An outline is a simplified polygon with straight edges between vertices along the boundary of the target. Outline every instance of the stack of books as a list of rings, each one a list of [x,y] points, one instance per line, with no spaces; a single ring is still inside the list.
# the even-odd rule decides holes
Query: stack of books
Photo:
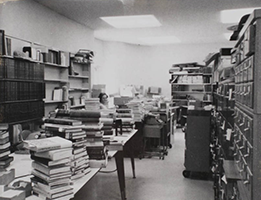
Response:
[[[99,167],[106,167],[107,163],[107,159],[106,150],[103,140],[103,133],[102,129],[103,125],[101,124],[97,124],[96,126],[94,125],[85,125],[84,130],[86,131],[87,141],[86,146],[87,152],[89,156],[90,167],[96,168]]]
[[[56,200],[67,200],[73,198],[73,189],[71,186],[71,172],[70,165],[72,154],[72,142],[63,138],[57,136],[48,138],[32,140],[25,140],[24,142],[25,148],[30,149],[31,159],[33,160],[32,165],[32,175],[35,176],[31,178],[32,182],[33,193],[43,199],[47,200],[51,199]]]
[[[144,103],[143,107],[145,111],[145,113],[149,113],[151,111],[157,111],[158,109],[158,100],[156,99],[148,99],[144,101]]]
[[[10,144],[9,137],[8,124],[6,124],[2,123],[1,125],[0,123],[0,169],[4,169],[8,167],[13,160],[13,157],[10,156]]]
[[[125,132],[131,132],[129,131],[133,130],[134,126],[134,117],[132,111],[132,109],[126,108],[119,108],[117,109],[116,110],[116,119],[121,119],[122,121],[122,131]]]
[[[104,136],[112,136],[113,134],[113,128],[114,122],[115,110],[101,110],[101,115],[100,122],[103,123],[102,131],[104,132]]]
[[[63,110],[58,110],[56,114],[56,117],[64,117],[82,121],[83,125],[82,129],[86,132],[86,141],[87,139],[86,145],[87,153],[89,157],[89,163],[91,168],[104,167],[107,165],[107,158],[103,159],[105,154],[105,147],[102,141],[97,141],[99,136],[103,134],[102,131],[103,123],[100,122],[101,113],[99,109],[99,111],[92,110],[94,111],[80,110],[69,110],[71,111]],[[99,153],[95,153],[98,154],[100,159],[95,159],[99,157],[93,153],[92,149],[98,149]],[[96,139],[90,138],[92,137],[97,137]]]
[[[143,120],[145,111],[144,111],[143,107],[142,100],[132,100],[126,104],[128,108],[132,109],[134,118],[135,123],[136,122],[141,122]]]
[[[76,179],[80,178],[85,175],[91,171],[89,161],[89,157],[87,154],[85,143],[83,146],[79,147],[74,147],[73,149],[73,153],[71,162],[72,180],[76,180]]]
[[[72,180],[74,180],[81,177],[90,172],[89,161],[89,160],[86,149],[86,133],[82,128],[83,126],[81,121],[77,120],[62,118],[48,118],[50,119],[45,119],[45,131],[53,136],[59,136],[68,140],[72,141],[73,146],[71,162]]]
[[[85,101],[85,109],[88,110],[98,110],[100,109],[100,105],[99,98],[87,98]]]

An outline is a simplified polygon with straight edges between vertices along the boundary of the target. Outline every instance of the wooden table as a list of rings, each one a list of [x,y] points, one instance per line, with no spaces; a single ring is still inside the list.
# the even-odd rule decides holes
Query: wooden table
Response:
[[[127,199],[126,198],[126,194],[125,177],[124,167],[123,148],[125,144],[130,142],[131,144],[131,138],[136,134],[137,130],[133,130],[129,133],[124,133],[123,135],[115,136],[114,139],[115,143],[111,145],[107,145],[108,150],[108,155],[112,157],[113,157],[114,155],[117,168],[118,179],[120,188],[121,198],[123,200]],[[14,160],[7,169],[11,169],[14,168],[15,170],[15,177],[22,177],[19,179],[15,179],[18,180],[30,181],[30,177],[32,177],[31,173],[32,167],[31,165],[32,161],[29,154],[13,154]],[[91,168],[91,171],[83,177],[73,181],[73,185],[72,185],[74,193],[75,194],[99,172],[101,168]],[[131,161],[133,173],[133,178],[135,178],[135,169],[134,158],[132,152],[131,153]],[[26,198],[26,200],[39,200],[40,198],[34,195],[31,196]]]

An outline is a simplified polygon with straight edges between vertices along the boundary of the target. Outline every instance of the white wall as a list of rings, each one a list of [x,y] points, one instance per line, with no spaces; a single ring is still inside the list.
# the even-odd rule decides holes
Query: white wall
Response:
[[[121,84],[125,84],[144,85],[146,89],[149,86],[157,86],[162,87],[163,95],[170,96],[169,76],[168,71],[172,64],[176,63],[191,62],[197,62],[202,64],[205,57],[211,52],[216,52],[222,47],[230,47],[234,44],[199,44],[177,45],[172,45],[156,47],[149,47],[113,42],[107,42],[94,39],[93,31],[69,19],[64,17],[41,5],[31,0],[20,0],[18,1],[5,3],[5,5],[0,4],[0,28],[5,30],[6,34],[42,44],[50,47],[54,47],[65,51],[76,52],[81,48],[87,48],[95,51],[95,55],[94,62],[92,66],[92,84],[106,84],[106,89],[109,94],[117,93]]]
[[[150,47],[111,42],[105,42],[99,41],[99,48],[103,49],[102,54],[103,58],[98,65],[98,71],[96,79],[98,82],[107,84],[107,93],[114,93],[118,92],[118,89],[121,84],[127,84],[144,85],[145,89],[151,86],[157,86],[162,88],[162,94],[170,98],[169,70],[173,64],[178,63],[193,62],[197,62],[204,65],[203,61],[209,53],[218,52],[220,48],[233,47],[233,43],[223,44],[197,44],[175,45],[154,46]]]
[[[20,0],[12,2],[7,2],[4,4],[0,4],[0,29],[5,30],[6,34],[16,37],[34,42],[37,42],[43,45],[60,49],[65,51],[76,52],[81,48],[87,48],[94,49],[94,42],[93,31],[84,26],[77,23],[54,12],[46,7],[39,4],[31,0]]]

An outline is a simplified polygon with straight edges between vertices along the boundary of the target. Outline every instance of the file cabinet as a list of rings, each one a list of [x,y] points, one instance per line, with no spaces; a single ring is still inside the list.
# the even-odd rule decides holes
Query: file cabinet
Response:
[[[234,153],[234,157],[241,179],[238,183],[238,188],[239,192],[238,197],[239,200],[259,200],[261,195],[261,166],[260,162],[261,154],[261,141],[260,137],[261,123],[260,124],[261,116],[261,89],[260,91],[261,81],[260,77],[261,75],[261,10],[255,10],[250,16],[239,34],[239,39],[235,46],[233,55],[235,66],[235,101],[234,124],[233,143]]]

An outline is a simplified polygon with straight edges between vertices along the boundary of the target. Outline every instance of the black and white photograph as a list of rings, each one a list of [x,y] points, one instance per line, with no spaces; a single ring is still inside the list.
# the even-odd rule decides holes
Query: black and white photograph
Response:
[[[261,92],[261,0],[62,0],[0,0],[0,200],[261,200]]]

